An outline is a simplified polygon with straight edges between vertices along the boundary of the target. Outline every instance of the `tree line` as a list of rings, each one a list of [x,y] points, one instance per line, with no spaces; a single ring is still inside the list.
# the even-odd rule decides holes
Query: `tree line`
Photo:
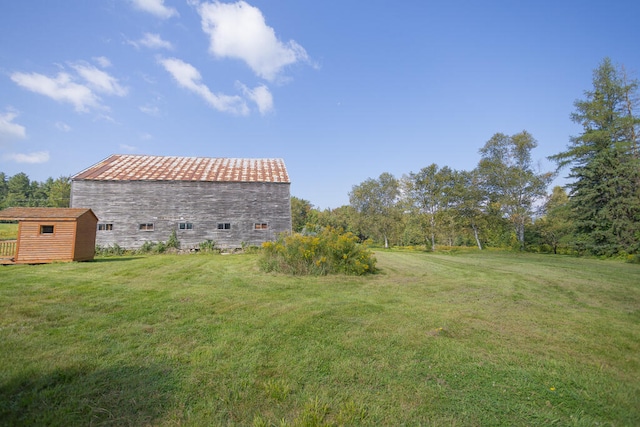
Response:
[[[21,172],[9,177],[4,173],[0,171],[0,209],[11,207],[69,207],[70,203],[70,195],[71,181],[69,177],[49,178],[45,182],[32,181],[26,174]]]
[[[349,196],[350,204],[331,210],[317,211],[308,200],[292,198],[292,215],[294,232],[310,227],[328,225],[345,229],[364,239],[371,239],[386,247],[393,245],[423,245],[434,251],[439,245],[450,246],[507,247],[569,253],[603,255],[640,254],[640,162],[638,100],[638,81],[629,78],[624,68],[614,66],[609,58],[605,58],[593,73],[593,89],[584,92],[584,98],[576,101],[571,119],[582,127],[582,133],[571,138],[566,150],[550,157],[557,165],[557,170],[543,172],[536,169],[531,153],[538,143],[527,130],[513,135],[497,133],[479,150],[480,160],[473,171],[459,171],[433,164],[397,178],[387,172],[353,186]],[[568,168],[571,181],[566,188],[555,187],[548,194],[548,187],[556,175]]]

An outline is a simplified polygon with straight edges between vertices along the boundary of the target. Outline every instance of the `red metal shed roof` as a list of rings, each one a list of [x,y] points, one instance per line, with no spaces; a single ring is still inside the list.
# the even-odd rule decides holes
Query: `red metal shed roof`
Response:
[[[35,207],[11,207],[0,211],[0,219],[5,220],[26,220],[30,219],[34,220],[45,219],[54,219],[63,220],[76,219],[88,212],[95,216],[95,215],[91,209],[85,208],[57,208]]]
[[[212,158],[134,155],[113,155],[73,176],[72,180],[131,181],[182,181],[259,182],[290,183],[289,177],[283,159],[258,159]]]

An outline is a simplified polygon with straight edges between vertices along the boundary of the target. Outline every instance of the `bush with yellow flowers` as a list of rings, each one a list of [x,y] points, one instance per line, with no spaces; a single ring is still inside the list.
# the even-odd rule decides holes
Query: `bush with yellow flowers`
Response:
[[[364,243],[359,243],[357,237],[349,232],[345,232],[329,227],[310,234],[303,234],[297,233],[280,236],[277,241],[263,243],[260,261],[260,267],[267,272],[275,271],[295,275],[322,275],[338,273],[353,275],[362,275],[376,272],[376,259]]]

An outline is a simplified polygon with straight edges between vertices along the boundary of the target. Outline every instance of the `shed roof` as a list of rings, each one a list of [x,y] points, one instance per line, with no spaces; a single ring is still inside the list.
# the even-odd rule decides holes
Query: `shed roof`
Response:
[[[3,220],[44,220],[48,219],[65,220],[69,220],[76,219],[89,212],[95,217],[95,215],[91,209],[85,208],[57,208],[35,207],[11,207],[0,211],[0,219]]]
[[[71,177],[75,180],[124,181],[196,181],[219,182],[257,182],[290,183],[289,177],[283,159],[254,159],[186,157],[135,155],[119,155],[115,154]]]

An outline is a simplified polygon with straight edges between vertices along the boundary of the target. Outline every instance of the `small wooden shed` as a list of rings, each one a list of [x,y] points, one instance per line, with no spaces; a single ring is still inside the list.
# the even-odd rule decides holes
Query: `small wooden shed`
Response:
[[[56,262],[85,261],[93,259],[95,254],[96,231],[98,219],[91,209],[83,208],[56,208],[14,207],[0,211],[0,220],[11,220],[18,221],[18,236],[11,248],[11,242],[2,242],[3,247],[0,251],[0,264],[32,264]]]

